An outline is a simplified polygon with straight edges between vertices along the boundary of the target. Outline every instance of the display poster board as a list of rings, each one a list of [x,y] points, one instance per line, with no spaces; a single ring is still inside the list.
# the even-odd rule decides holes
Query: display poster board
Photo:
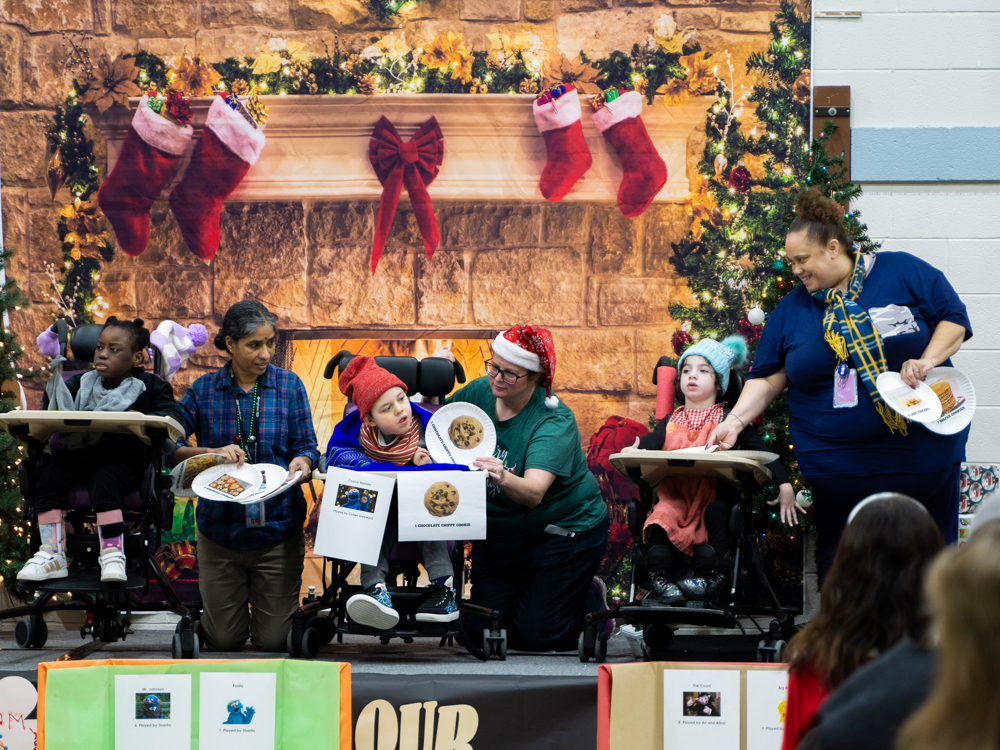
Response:
[[[377,565],[379,554],[391,504],[395,480],[375,473],[332,468],[327,473],[314,547],[315,554],[335,559]]]
[[[401,472],[397,475],[398,495],[398,524],[400,541],[419,541],[480,540],[486,538],[486,489],[487,473],[483,471],[430,471],[426,472]]]
[[[96,748],[128,748],[138,750],[239,747],[248,750],[290,750],[301,747],[305,736],[311,745],[336,750],[351,750],[351,697],[349,664],[324,661],[273,660],[203,660],[194,661],[166,660],[112,660],[73,662],[42,662],[38,674],[38,747],[50,750],[92,750]],[[186,726],[186,736],[179,730]]]

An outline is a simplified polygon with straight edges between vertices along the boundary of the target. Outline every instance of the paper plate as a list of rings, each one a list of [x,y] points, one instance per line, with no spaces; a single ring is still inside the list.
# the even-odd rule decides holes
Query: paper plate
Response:
[[[267,495],[282,485],[288,474],[288,470],[276,464],[255,464],[253,468],[259,471],[262,476],[262,481],[260,487],[251,496],[244,499],[242,496],[237,500],[240,502],[251,502],[258,497]]]
[[[476,458],[483,456],[492,456],[496,446],[496,431],[495,426],[484,411],[471,403],[463,402],[455,402],[444,406],[434,413],[425,430],[425,437],[428,451],[436,463],[451,463],[471,466]]]
[[[957,433],[971,423],[976,407],[976,395],[971,380],[963,373],[953,367],[938,367],[929,371],[925,383],[937,394],[942,405],[942,415],[938,420],[924,424],[927,429],[939,434],[948,435]]]
[[[884,372],[877,377],[876,386],[879,393],[888,406],[911,421],[927,424],[940,418],[942,414],[942,407],[937,395],[926,383],[919,383],[916,389],[912,388],[903,381],[899,373],[893,372]]]
[[[235,464],[221,464],[210,468],[198,474],[193,483],[192,489],[199,497],[211,500],[237,502],[244,502],[244,498],[252,495],[259,490],[263,479],[261,473],[250,464],[244,464],[241,468],[237,468]]]

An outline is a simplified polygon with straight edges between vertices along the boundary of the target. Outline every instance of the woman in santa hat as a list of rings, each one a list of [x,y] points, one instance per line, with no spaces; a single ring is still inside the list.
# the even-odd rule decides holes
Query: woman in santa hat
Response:
[[[474,542],[472,557],[472,602],[498,610],[512,648],[539,651],[575,649],[585,613],[606,609],[603,585],[595,576],[605,550],[609,521],[599,487],[587,466],[574,413],[551,392],[556,358],[550,331],[528,325],[519,325],[498,336],[492,344],[492,359],[486,362],[487,374],[455,393],[448,401],[470,402],[483,409],[496,426],[497,445],[493,456],[476,459],[476,465],[490,474],[487,498],[488,540]],[[485,623],[477,629],[470,621],[469,633],[482,632]]]

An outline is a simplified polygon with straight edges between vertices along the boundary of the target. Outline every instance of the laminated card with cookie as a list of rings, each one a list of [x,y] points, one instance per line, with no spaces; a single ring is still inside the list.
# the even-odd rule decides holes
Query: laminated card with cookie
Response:
[[[404,382],[378,365],[372,356],[358,356],[351,360],[340,376],[339,389],[358,407],[335,427],[326,453],[326,466],[367,470],[404,470],[409,469],[468,470],[465,466],[434,463],[424,444],[424,430],[431,416],[429,412],[410,402]],[[390,513],[377,565],[361,565],[361,582],[364,592],[351,597],[346,604],[348,615],[354,622],[378,629],[390,629],[398,623],[399,617],[385,583],[389,567],[387,555],[396,542],[397,528]],[[444,541],[418,542],[426,571],[431,581],[431,592],[418,609],[416,619],[422,622],[451,622],[459,617],[452,575],[452,564]],[[422,500],[432,513],[444,516],[458,504],[444,487]],[[475,436],[466,427],[461,435],[466,439]]]

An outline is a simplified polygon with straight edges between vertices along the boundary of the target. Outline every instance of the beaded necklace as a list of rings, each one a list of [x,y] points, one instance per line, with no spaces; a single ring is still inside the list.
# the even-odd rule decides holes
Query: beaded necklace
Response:
[[[232,365],[230,365],[230,372],[237,417],[237,442],[246,455],[250,458],[251,448],[253,449],[252,461],[256,463],[256,444],[257,440],[255,429],[259,413],[259,379],[255,382],[252,394],[252,403],[249,430],[244,430],[240,401],[238,397],[236,381]]]

